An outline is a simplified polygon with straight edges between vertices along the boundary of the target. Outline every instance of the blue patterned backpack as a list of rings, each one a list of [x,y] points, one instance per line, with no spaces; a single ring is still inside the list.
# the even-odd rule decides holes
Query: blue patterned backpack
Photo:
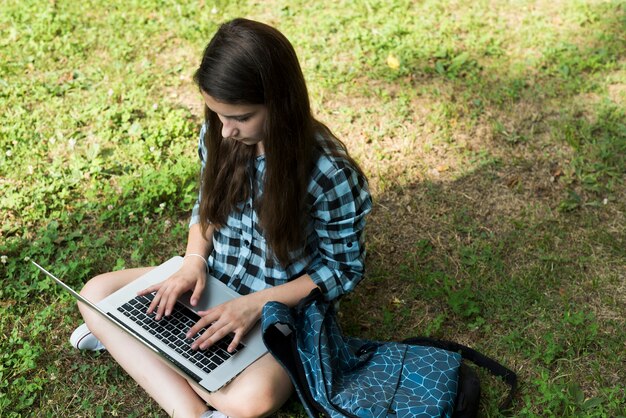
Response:
[[[476,373],[461,361],[466,358],[502,377],[511,387],[508,398],[500,408],[506,408],[512,399],[516,384],[516,377],[513,372],[473,350],[455,343],[419,338],[396,342],[379,342],[347,337],[342,334],[332,305],[324,302],[320,291],[316,289],[292,310],[282,303],[270,302],[264,306],[262,317],[263,340],[269,351],[286,370],[309,417],[329,417],[333,418],[354,417],[383,418],[446,417],[476,417],[480,393],[480,385]]]

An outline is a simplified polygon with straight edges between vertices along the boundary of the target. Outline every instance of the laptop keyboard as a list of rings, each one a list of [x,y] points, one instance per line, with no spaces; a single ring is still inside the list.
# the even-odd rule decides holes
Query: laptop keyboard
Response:
[[[146,312],[154,296],[154,292],[149,295],[137,296],[117,309],[143,328],[156,338],[167,345],[202,370],[209,373],[246,346],[240,344],[231,354],[226,349],[232,341],[232,335],[223,338],[206,350],[191,350],[191,345],[207,328],[201,329],[199,333],[191,339],[186,339],[186,333],[201,317],[182,304],[177,303],[171,315],[158,320],[154,320],[154,313],[149,316]]]

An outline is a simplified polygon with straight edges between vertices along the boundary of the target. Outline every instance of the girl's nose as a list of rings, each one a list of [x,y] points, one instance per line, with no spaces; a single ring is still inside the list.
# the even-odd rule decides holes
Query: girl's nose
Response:
[[[238,134],[238,131],[234,123],[230,121],[226,120],[221,123],[223,124],[222,131],[222,136],[225,138],[236,138]]]

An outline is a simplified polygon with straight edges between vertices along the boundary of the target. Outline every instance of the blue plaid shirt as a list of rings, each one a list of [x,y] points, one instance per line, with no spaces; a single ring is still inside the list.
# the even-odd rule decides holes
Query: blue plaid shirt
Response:
[[[230,214],[225,224],[213,233],[213,249],[208,259],[211,274],[239,293],[246,294],[286,283],[307,273],[322,291],[326,299],[330,301],[352,290],[363,277],[365,253],[364,240],[365,215],[371,211],[372,204],[366,179],[359,175],[347,160],[326,153],[321,155],[316,163],[307,189],[310,206],[309,222],[306,228],[306,244],[301,248],[290,253],[290,263],[285,266],[281,265],[268,247],[252,201],[262,196],[265,167],[265,156],[257,156],[251,165],[252,195]],[[204,125],[200,134],[198,150],[203,170],[206,152],[203,140],[205,129]],[[199,213],[199,196],[192,212],[190,226],[200,222]]]

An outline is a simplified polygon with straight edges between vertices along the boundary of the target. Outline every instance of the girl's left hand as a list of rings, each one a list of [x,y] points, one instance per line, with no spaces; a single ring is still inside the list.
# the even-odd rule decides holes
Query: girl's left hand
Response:
[[[261,317],[263,302],[259,300],[258,294],[252,294],[238,297],[208,310],[197,312],[202,317],[187,333],[187,338],[192,338],[203,328],[207,328],[205,332],[191,345],[192,349],[206,349],[230,333],[234,333],[234,337],[227,350],[229,352],[234,351],[237,347],[242,339],[246,334]]]

